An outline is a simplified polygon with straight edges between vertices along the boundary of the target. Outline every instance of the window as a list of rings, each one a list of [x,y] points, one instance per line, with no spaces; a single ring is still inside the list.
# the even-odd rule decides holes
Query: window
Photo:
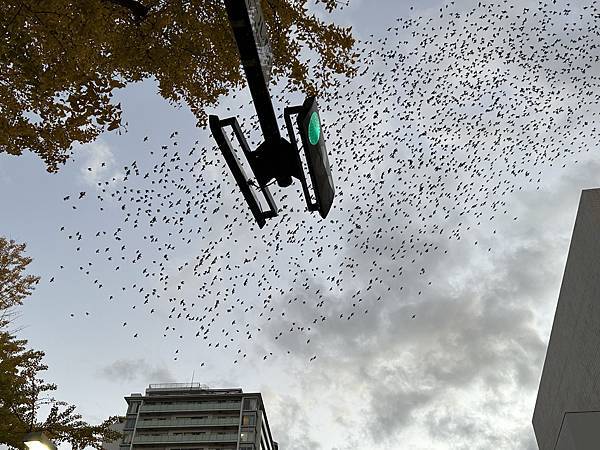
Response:
[[[127,419],[124,426],[124,429],[132,429],[134,427],[135,423],[135,419]]]
[[[244,405],[243,409],[246,410],[256,410],[257,408],[257,399],[255,398],[245,398],[244,401]]]
[[[126,444],[130,444],[131,442],[131,438],[132,434],[129,432],[125,432],[123,435],[123,443]]]
[[[254,441],[255,434],[254,432],[244,431],[240,433],[240,441],[243,442],[250,442]]]
[[[256,416],[253,414],[244,414],[242,417],[242,426],[254,426],[256,423]]]

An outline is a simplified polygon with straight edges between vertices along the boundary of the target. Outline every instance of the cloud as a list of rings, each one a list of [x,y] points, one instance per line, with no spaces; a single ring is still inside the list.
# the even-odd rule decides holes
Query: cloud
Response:
[[[447,238],[434,239],[431,243],[450,250],[447,255],[424,256],[417,266],[427,267],[426,278],[416,270],[368,290],[372,277],[369,266],[358,265],[357,277],[349,281],[360,294],[355,297],[330,293],[322,300],[330,307],[326,322],[313,325],[309,334],[313,347],[306,344],[306,335],[290,333],[265,345],[276,346],[282,353],[290,348],[296,356],[296,366],[291,371],[303,402],[329,410],[324,421],[351,430],[352,437],[363,436],[375,447],[395,449],[400,441],[423,443],[410,447],[422,449],[445,448],[484,449],[535,448],[531,419],[548,337],[583,179],[587,186],[599,182],[600,164],[591,162],[556,177],[551,191],[524,191],[512,199],[511,209],[523,219],[516,221],[506,216],[495,223],[473,228],[461,241],[447,242]],[[291,320],[303,325],[324,312],[319,307],[301,307],[296,303],[288,307],[289,321],[279,318],[264,326],[267,337],[289,327]],[[317,279],[310,278],[306,298],[325,286]],[[381,273],[398,263],[380,258]],[[391,254],[401,243],[384,242]],[[288,427],[277,419],[277,428],[280,433]],[[317,353],[319,357],[308,365],[304,360]],[[355,312],[359,319],[347,320],[349,311]],[[367,233],[372,232],[373,224],[366,224]],[[337,410],[345,411],[340,422]]]
[[[270,402],[268,406],[268,417],[272,418],[275,417],[279,428],[287,431],[285,433],[279,432],[273,434],[274,438],[278,443],[280,448],[292,450],[318,450],[323,448],[319,442],[311,438],[312,434],[306,413],[306,409],[297,398],[289,395],[272,393],[270,397],[275,401]]]
[[[83,145],[77,145],[81,148],[76,149],[76,154],[83,155],[84,160],[80,169],[80,176],[85,183],[91,186],[97,186],[98,182],[103,181],[113,181],[113,179],[120,180],[123,178],[123,174],[115,167],[116,161],[113,152],[106,142],[99,139],[94,142]]]
[[[100,369],[100,375],[110,380],[127,381],[132,381],[137,380],[155,383],[168,382],[174,382],[175,378],[168,368],[164,366],[154,365],[143,359],[131,360],[121,359],[115,361],[111,364]]]

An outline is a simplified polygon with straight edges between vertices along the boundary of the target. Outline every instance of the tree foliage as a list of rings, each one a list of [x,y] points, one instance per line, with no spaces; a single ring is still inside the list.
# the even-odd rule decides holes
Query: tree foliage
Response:
[[[31,262],[31,258],[24,256],[25,244],[18,244],[13,241],[0,237],[0,311],[5,311],[10,308],[22,304],[22,300],[31,293],[34,287],[40,278],[29,274],[25,274],[26,267]]]
[[[0,153],[19,155],[26,150],[33,151],[45,161],[48,171],[55,172],[69,157],[73,142],[87,143],[95,139],[102,131],[121,128],[121,106],[110,101],[114,90],[133,82],[153,77],[158,81],[160,95],[172,103],[186,102],[197,118],[199,126],[206,126],[205,107],[216,103],[219,96],[245,84],[235,41],[221,0],[22,0],[0,0],[0,29],[3,35],[0,41]],[[325,23],[307,10],[307,0],[260,0],[273,50],[273,80],[286,76],[289,90],[302,90],[310,94],[325,91],[332,86],[336,74],[351,76],[356,72],[351,29]],[[309,47],[318,57],[311,59],[311,66],[300,58],[302,47]],[[337,0],[317,0],[329,13],[338,6]]]
[[[14,448],[25,449],[22,439],[28,431],[43,431],[54,443],[67,442],[75,449],[80,449],[90,446],[101,450],[103,441],[116,440],[121,434],[110,429],[111,425],[117,421],[117,417],[111,417],[99,425],[90,425],[81,419],[81,415],[75,412],[75,406],[58,400],[47,394],[57,389],[55,384],[47,383],[38,375],[48,367],[42,363],[44,352],[31,350],[26,348],[27,341],[18,339],[4,329],[0,333],[0,442]],[[39,408],[45,405],[50,409],[44,421],[36,418]]]
[[[118,439],[120,434],[110,429],[110,425],[117,421],[117,417],[111,417],[98,426],[90,425],[81,419],[81,415],[75,412],[75,407],[52,397],[47,394],[57,389],[56,384],[46,383],[39,374],[48,368],[42,361],[45,352],[26,349],[27,340],[16,338],[7,328],[9,322],[3,314],[0,320],[0,444],[5,444],[13,448],[24,449],[23,438],[28,431],[44,431],[48,437],[57,443],[68,442],[74,448],[82,448],[90,446],[101,450],[103,441]],[[40,278],[24,273],[31,259],[23,255],[25,245],[0,237],[0,312],[21,304],[24,298],[31,293]],[[45,420],[38,420],[39,408],[44,406],[49,409]]]

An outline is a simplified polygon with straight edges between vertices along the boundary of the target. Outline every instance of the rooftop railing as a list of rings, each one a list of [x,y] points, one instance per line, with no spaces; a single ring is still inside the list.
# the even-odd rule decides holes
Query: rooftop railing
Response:
[[[150,384],[148,389],[183,389],[187,388],[194,389],[210,389],[209,385],[202,384],[198,382],[192,382],[190,383],[170,383]]]
[[[170,383],[150,384],[146,390],[146,394],[153,393],[175,391],[193,391],[196,393],[217,394],[226,394],[233,393],[238,394],[243,392],[241,388],[219,389],[211,389],[208,385],[197,382],[192,382],[190,383]]]

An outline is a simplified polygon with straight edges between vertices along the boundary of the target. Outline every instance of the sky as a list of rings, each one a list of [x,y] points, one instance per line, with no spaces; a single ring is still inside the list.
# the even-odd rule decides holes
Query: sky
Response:
[[[159,96],[153,79],[121,89],[114,101],[122,104],[127,133],[105,133],[96,142],[76,147],[74,157],[56,174],[46,174],[42,163],[32,155],[0,158],[1,235],[27,244],[31,272],[43,280],[20,310],[15,325],[31,347],[45,351],[46,379],[59,385],[55,397],[77,405],[85,419],[94,423],[127,410],[123,396],[142,391],[151,383],[199,381],[215,388],[237,387],[262,393],[273,434],[282,449],[536,449],[531,418],[581,190],[598,187],[600,179],[595,123],[599,99],[597,34],[593,2],[378,2],[350,1],[350,6],[332,16],[336,23],[352,26],[361,50],[358,76],[318,99],[337,194],[328,218],[306,212],[298,185],[272,189],[281,213],[261,230],[254,224],[208,130],[199,128],[186,105],[170,105]],[[249,93],[246,87],[223,98],[210,112],[223,118],[236,114],[251,143],[260,142]],[[282,92],[284,80],[271,86],[276,110],[303,102],[303,94]]]

